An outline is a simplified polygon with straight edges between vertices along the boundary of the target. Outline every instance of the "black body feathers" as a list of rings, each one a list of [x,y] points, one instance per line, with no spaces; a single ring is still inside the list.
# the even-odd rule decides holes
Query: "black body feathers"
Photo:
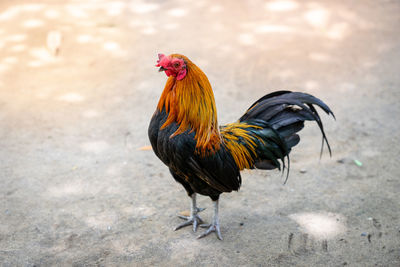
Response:
[[[149,127],[149,136],[154,152],[169,167],[174,178],[184,186],[189,195],[195,192],[210,196],[213,200],[218,199],[219,194],[239,189],[241,183],[240,170],[246,168],[252,168],[269,169],[280,168],[280,159],[285,169],[285,158],[289,158],[290,150],[301,141],[297,133],[304,127],[304,121],[315,121],[321,130],[323,143],[326,142],[329,152],[331,151],[320,117],[314,106],[318,106],[325,112],[334,116],[329,107],[319,99],[304,93],[285,91],[279,91],[266,95],[255,102],[237,122],[220,128],[221,138],[221,144],[218,150],[213,154],[203,155],[196,153],[196,142],[194,137],[196,133],[190,129],[181,134],[171,137],[179,126],[175,122],[161,130],[161,127],[164,123],[168,115],[164,110],[155,112]]]

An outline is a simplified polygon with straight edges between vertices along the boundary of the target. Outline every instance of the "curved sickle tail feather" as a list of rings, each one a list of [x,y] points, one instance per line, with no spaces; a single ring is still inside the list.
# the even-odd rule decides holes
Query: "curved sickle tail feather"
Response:
[[[287,172],[285,184],[288,178],[290,166],[290,160],[289,155],[291,148],[299,143],[300,139],[298,133],[304,126],[304,121],[315,121],[317,124],[322,134],[321,156],[322,156],[324,143],[326,143],[330,156],[331,154],[331,149],[325,133],[322,121],[314,105],[318,106],[325,112],[335,118],[334,114],[326,104],[319,99],[311,95],[305,93],[286,91],[278,91],[264,96],[251,105],[244,115],[236,123],[222,127],[221,131],[226,143],[232,154],[236,153],[237,149],[233,148],[232,142],[239,144],[245,149],[252,152],[252,161],[247,159],[248,165],[238,163],[239,169],[248,168],[272,169],[277,168],[281,170],[279,160],[282,162],[282,172],[286,169],[285,158],[287,158]],[[244,131],[235,131],[234,127],[242,129]],[[236,136],[237,139],[230,137],[230,135]]]
[[[325,133],[321,119],[317,111],[313,105],[317,105],[318,106],[329,115],[331,115],[335,118],[334,114],[326,104],[319,99],[311,95],[305,93],[286,91],[277,91],[264,96],[251,105],[244,115],[238,121],[243,121],[255,118],[264,120],[272,124],[274,129],[278,129],[283,126],[290,124],[297,121],[312,120],[316,121],[321,131],[323,139],[322,140],[321,154],[322,154],[323,144],[326,142],[330,154],[331,156],[331,149]],[[287,108],[291,106],[298,106],[302,110],[291,110]]]

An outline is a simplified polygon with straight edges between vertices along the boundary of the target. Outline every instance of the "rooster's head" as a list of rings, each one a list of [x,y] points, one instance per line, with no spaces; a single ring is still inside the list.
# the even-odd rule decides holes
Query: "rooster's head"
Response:
[[[176,77],[177,80],[181,80],[186,76],[187,72],[187,67],[184,59],[181,57],[174,55],[166,56],[163,54],[158,54],[158,58],[159,58],[157,62],[156,67],[160,67],[158,71],[165,71],[165,72],[168,77],[171,76]]]

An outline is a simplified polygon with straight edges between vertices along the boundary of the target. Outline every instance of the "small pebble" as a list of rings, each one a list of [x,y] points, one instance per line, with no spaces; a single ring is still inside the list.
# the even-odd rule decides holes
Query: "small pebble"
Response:
[[[241,221],[240,226],[243,226],[245,224],[242,222]]]
[[[365,232],[361,233],[361,236],[367,236],[367,233],[363,233]]]
[[[111,226],[109,226],[108,225],[107,230],[111,230]]]
[[[306,169],[302,168],[301,170],[300,168],[300,173],[306,173],[308,171]]]

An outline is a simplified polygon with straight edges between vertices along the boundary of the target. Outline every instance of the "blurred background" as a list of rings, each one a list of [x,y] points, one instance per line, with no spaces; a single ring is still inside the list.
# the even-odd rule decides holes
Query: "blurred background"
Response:
[[[335,266],[400,266],[400,186],[398,165],[400,136],[399,116],[400,108],[400,2],[387,0],[317,1],[282,0],[272,1],[204,1],[43,1],[1,0],[0,6],[0,262],[2,266],[97,265],[153,265],[176,266],[196,265]],[[295,90],[310,93],[324,100],[335,113],[337,120],[323,116],[327,134],[333,149],[333,158],[326,153],[319,159],[320,137],[317,125],[308,125],[302,132],[300,145],[291,153],[292,167],[288,183],[283,185],[284,177],[278,172],[247,171],[243,173],[243,187],[238,193],[224,194],[221,201],[221,229],[224,241],[217,240],[214,234],[198,241],[190,228],[172,231],[179,221],[175,214],[189,208],[189,201],[182,187],[174,182],[167,169],[148,148],[147,127],[167,78],[155,68],[158,53],[180,53],[186,55],[207,74],[214,90],[221,125],[234,121],[259,97],[276,90]],[[198,204],[206,208],[202,217],[208,221],[212,215],[209,198],[201,197]]]

